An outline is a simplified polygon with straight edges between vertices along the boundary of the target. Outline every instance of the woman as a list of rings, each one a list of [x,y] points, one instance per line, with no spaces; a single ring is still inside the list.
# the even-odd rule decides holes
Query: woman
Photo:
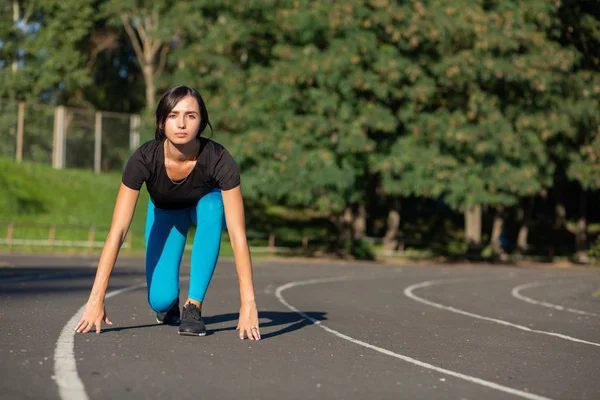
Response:
[[[104,300],[111,272],[131,222],[142,184],[145,183],[150,196],[146,225],[146,272],[149,305],[156,311],[157,321],[166,324],[180,324],[179,334],[204,336],[206,332],[201,316],[201,306],[218,258],[222,230],[226,224],[233,249],[240,288],[241,304],[237,329],[240,339],[260,340],[257,310],[252,279],[251,259],[246,237],[244,214],[239,172],[233,159],[224,147],[211,140],[201,137],[201,133],[210,125],[208,115],[203,99],[197,91],[185,86],[177,86],[164,93],[157,107],[155,139],[144,144],[135,151],[125,167],[115,206],[111,227],[100,258],[94,283],[82,317],[74,329],[79,333],[87,333],[94,327],[100,333],[102,321],[112,326],[106,314]],[[184,304],[181,319],[179,307],[179,269],[188,230],[193,223],[196,227],[191,259],[191,269],[188,297]]]

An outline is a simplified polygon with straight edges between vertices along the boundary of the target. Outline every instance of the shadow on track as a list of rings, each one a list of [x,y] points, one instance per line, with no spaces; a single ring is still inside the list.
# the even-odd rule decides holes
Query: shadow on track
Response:
[[[89,292],[96,273],[96,269],[88,267],[44,267],[29,266],[25,267],[0,268],[0,295],[25,295],[47,293],[64,293]],[[123,267],[119,270],[115,271],[111,274],[111,278],[123,277],[140,279],[145,277],[145,271],[140,268]],[[111,290],[122,288],[118,285],[111,286]]]
[[[310,320],[304,318],[294,312],[282,312],[265,311],[259,312],[260,328],[263,329],[273,327],[282,327],[279,330],[267,333],[261,333],[261,339],[263,340],[298,330],[313,324]],[[228,313],[219,315],[202,317],[207,327],[207,336],[219,332],[236,330],[239,313]],[[155,324],[137,325],[109,328],[103,328],[101,333],[121,332],[125,330],[146,328],[163,326],[163,324]],[[304,312],[310,317],[316,320],[321,321],[326,320],[325,316],[326,312]],[[211,328],[211,325],[228,323],[233,321],[236,325],[215,328]]]

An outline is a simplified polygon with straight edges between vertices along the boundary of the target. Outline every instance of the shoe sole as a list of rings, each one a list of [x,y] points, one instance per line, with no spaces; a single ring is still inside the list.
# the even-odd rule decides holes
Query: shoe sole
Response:
[[[206,332],[202,333],[184,332],[179,331],[178,334],[184,336],[205,336],[206,334]]]
[[[167,323],[163,321],[161,321],[157,318],[156,317],[156,322],[160,324],[167,325],[176,326],[180,325],[181,321],[180,319],[179,321],[172,323]]]

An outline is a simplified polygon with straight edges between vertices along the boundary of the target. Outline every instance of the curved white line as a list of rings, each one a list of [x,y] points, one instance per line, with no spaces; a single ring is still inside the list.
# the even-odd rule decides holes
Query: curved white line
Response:
[[[54,356],[54,375],[61,399],[87,400],[88,398],[83,384],[78,375],[76,361],[74,355],[74,340],[75,332],[74,328],[83,314],[85,307],[85,303],[72,317],[64,327],[57,341]],[[107,293],[105,299],[111,298],[120,294],[146,286],[144,282]],[[181,279],[181,281],[190,279],[186,277]],[[213,279],[219,278],[213,276]],[[222,276],[228,278],[230,276]]]
[[[54,356],[54,370],[55,380],[59,390],[60,399],[87,400],[88,398],[83,383],[79,377],[74,352],[74,340],[75,332],[74,328],[83,314],[85,307],[85,303],[73,316],[64,327],[57,341]],[[146,286],[145,282],[107,293],[105,297],[106,299],[120,294],[129,291]]]
[[[538,305],[562,311],[565,311],[581,315],[593,316],[600,317],[600,314],[580,310],[550,303],[533,299],[523,295],[519,292],[522,290],[535,287],[538,287],[549,283],[547,282],[532,282],[532,283],[521,285],[513,288],[511,292],[512,296],[520,300],[527,302],[531,304]]]
[[[416,284],[407,287],[404,291],[404,293],[407,297],[427,305],[460,314],[479,319],[497,323],[503,325],[512,327],[529,332],[537,333],[552,336],[571,341],[600,347],[600,343],[592,342],[580,339],[557,333],[533,329],[503,320],[487,317],[448,306],[433,302],[417,296],[412,292],[416,289],[431,286],[437,284],[446,283],[449,281],[428,281]]]
[[[528,392],[521,391],[492,382],[446,369],[379,347],[370,344],[351,337],[326,326],[319,321],[300,311],[291,305],[282,297],[281,293],[290,288],[297,286],[331,282],[335,282],[354,279],[346,276],[347,277],[316,279],[291,282],[281,286],[276,289],[275,295],[281,303],[294,312],[330,333],[338,337],[367,348],[371,349],[389,356],[397,358],[415,365],[461,379],[493,389],[531,400],[552,400],[548,398]]]

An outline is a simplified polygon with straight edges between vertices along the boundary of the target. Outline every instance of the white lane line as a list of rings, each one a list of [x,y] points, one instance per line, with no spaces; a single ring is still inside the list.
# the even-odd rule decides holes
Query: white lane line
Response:
[[[550,303],[542,301],[539,301],[523,295],[519,292],[522,290],[541,286],[550,283],[548,282],[534,282],[518,286],[512,289],[511,293],[513,297],[531,304],[538,305],[562,311],[565,311],[581,315],[593,316],[600,317],[600,314],[580,310]]]
[[[298,286],[341,281],[356,279],[351,277],[345,276],[346,277],[316,279],[291,282],[278,287],[275,292],[275,295],[281,303],[304,318],[328,332],[353,343],[402,360],[418,366],[461,379],[493,389],[514,395],[522,398],[534,400],[550,400],[552,399],[528,392],[521,391],[492,382],[443,368],[376,346],[351,337],[324,325],[319,321],[300,311],[286,301],[283,297],[281,293],[290,288]]]
[[[592,342],[557,333],[533,329],[520,325],[509,322],[504,320],[487,317],[452,307],[433,302],[417,296],[413,292],[414,290],[438,284],[447,283],[451,281],[428,281],[412,285],[408,287],[404,290],[404,294],[408,297],[414,300],[430,306],[479,319],[497,323],[503,325],[508,326],[529,332],[537,333],[552,336],[571,341],[595,346],[600,347],[600,343]]]
[[[83,384],[78,375],[76,361],[74,355],[74,338],[76,334],[74,329],[85,309],[85,303],[72,317],[64,327],[57,341],[54,357],[55,361],[54,366],[54,377],[59,390],[59,394],[62,400],[87,400],[88,398]],[[116,296],[125,292],[145,287],[146,283],[144,282],[107,293],[105,299]],[[223,275],[225,276],[213,276],[212,279],[225,278],[232,278],[233,276]],[[180,280],[181,282],[189,280],[189,276]]]
[[[55,380],[59,390],[60,398],[64,400],[87,400],[88,397],[83,384],[78,374],[76,362],[74,354],[74,337],[76,333],[74,329],[85,309],[85,303],[73,316],[64,327],[57,341],[54,356],[54,372]],[[145,282],[107,293],[105,297],[107,299],[125,292],[147,286]]]

